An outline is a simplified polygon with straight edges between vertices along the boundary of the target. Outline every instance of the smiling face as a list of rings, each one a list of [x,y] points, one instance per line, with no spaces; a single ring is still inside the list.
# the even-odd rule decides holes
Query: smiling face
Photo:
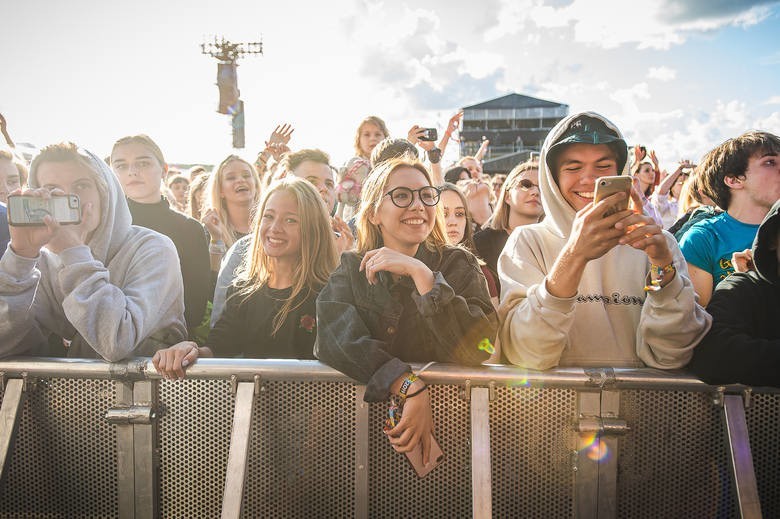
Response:
[[[238,160],[231,160],[222,168],[220,186],[221,198],[225,203],[230,204],[242,205],[251,204],[255,199],[257,192],[257,182],[251,167],[245,162]]]
[[[447,243],[451,245],[457,245],[463,240],[465,233],[467,223],[466,210],[460,196],[452,190],[442,190],[440,203],[443,207]]]
[[[613,176],[618,174],[616,157],[614,151],[608,146],[604,144],[595,145],[589,144],[570,144],[560,151],[557,158],[557,183],[562,196],[575,211],[579,211],[593,200],[596,179],[605,176]]]
[[[100,195],[94,173],[88,170],[85,166],[72,161],[62,162],[44,162],[39,165],[37,171],[37,180],[39,185],[50,190],[55,189],[60,189],[66,194],[73,194],[78,195],[82,209],[91,203],[92,209],[91,214],[75,227],[87,233],[87,240],[91,239],[91,234],[97,229],[101,218],[101,210]]]
[[[387,193],[398,187],[405,187],[412,190],[417,190],[430,184],[423,173],[416,169],[411,167],[402,166],[391,173],[383,191],[383,196],[378,207],[375,212],[370,218],[371,223],[378,226],[385,246],[413,257],[422,242],[427,238],[434,226],[435,222],[436,210],[435,206],[427,206],[420,201],[419,193],[414,193],[411,205],[405,208],[400,208],[395,205]]]
[[[278,261],[298,261],[301,256],[301,227],[297,201],[293,194],[284,190],[280,190],[270,195],[263,209],[260,221],[260,237],[263,248],[267,256],[274,258]]]
[[[482,173],[482,167],[479,162],[472,158],[463,159],[460,164],[468,170],[472,179],[478,179]]]
[[[653,184],[655,179],[655,173],[652,164],[646,163],[642,163],[637,171],[636,175],[643,189],[644,190]]]
[[[378,143],[386,137],[380,128],[372,123],[368,122],[363,124],[360,130],[359,147],[364,157],[370,157],[371,152]]]
[[[141,143],[132,141],[125,144],[115,146],[111,155],[111,167],[117,175],[125,195],[134,201],[140,203],[155,203],[160,201],[161,193],[161,182],[167,170],[167,165],[161,164],[148,147]]]

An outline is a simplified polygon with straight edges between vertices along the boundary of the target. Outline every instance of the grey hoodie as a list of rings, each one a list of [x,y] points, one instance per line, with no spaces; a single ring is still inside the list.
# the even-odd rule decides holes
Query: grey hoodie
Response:
[[[46,353],[47,336],[52,333],[71,341],[67,353],[69,357],[101,357],[109,361],[116,361],[132,355],[149,355],[158,349],[186,338],[183,314],[183,286],[178,257],[170,239],[154,231],[130,225],[132,220],[123,192],[115,176],[102,160],[87,152],[93,167],[103,181],[97,181],[101,204],[101,220],[86,245],[69,248],[56,255],[43,248],[38,258],[30,259],[16,255],[9,246],[0,261],[0,356]],[[37,178],[31,175],[30,187],[38,187]]]
[[[546,369],[557,366],[648,366],[667,369],[683,367],[689,360],[694,347],[710,327],[711,318],[696,302],[696,296],[688,276],[685,261],[673,236],[665,234],[678,273],[662,290],[645,295],[644,288],[650,262],[646,254],[627,245],[616,246],[601,258],[589,262],[585,268],[576,297],[558,298],[546,292],[546,277],[569,238],[576,212],[563,197],[546,162],[547,152],[577,116],[586,115],[600,119],[623,138],[615,125],[598,114],[588,112],[570,115],[556,125],[547,137],[541,151],[539,173],[540,192],[546,218],[542,223],[518,227],[511,235],[499,259],[498,270],[502,291],[501,295],[499,336],[503,352],[511,363],[534,369]],[[621,174],[628,174],[627,162]]]

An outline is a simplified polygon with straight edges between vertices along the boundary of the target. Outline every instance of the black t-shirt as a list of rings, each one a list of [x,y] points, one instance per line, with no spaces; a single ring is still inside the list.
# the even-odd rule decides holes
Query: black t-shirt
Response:
[[[224,312],[209,334],[206,344],[213,352],[216,357],[231,357],[239,355],[249,358],[314,359],[313,347],[316,336],[316,310],[315,303],[320,288],[298,296],[298,300],[303,302],[288,314],[280,329],[273,336],[274,320],[278,312],[292,293],[292,288],[274,289],[264,285],[247,297],[239,292],[236,286],[229,287]]]

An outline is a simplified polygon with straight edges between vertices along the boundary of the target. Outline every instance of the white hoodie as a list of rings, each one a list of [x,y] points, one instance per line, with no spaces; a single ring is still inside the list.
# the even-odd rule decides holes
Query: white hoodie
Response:
[[[681,368],[689,362],[694,347],[709,329],[712,319],[697,302],[684,259],[672,234],[664,233],[678,273],[661,291],[645,293],[644,288],[650,264],[646,253],[626,245],[618,245],[602,257],[589,262],[584,270],[577,295],[571,298],[557,298],[546,291],[546,276],[567,242],[576,213],[563,197],[546,163],[547,152],[577,116],[586,115],[600,119],[623,138],[615,125],[598,114],[588,112],[570,115],[557,124],[546,138],[540,155],[539,178],[542,203],[546,217],[543,222],[516,228],[508,240],[498,261],[501,295],[499,336],[503,351],[511,363],[533,369],[546,369],[558,366],[594,366],[639,367],[644,365],[665,369]],[[628,174],[627,163],[621,174]]]

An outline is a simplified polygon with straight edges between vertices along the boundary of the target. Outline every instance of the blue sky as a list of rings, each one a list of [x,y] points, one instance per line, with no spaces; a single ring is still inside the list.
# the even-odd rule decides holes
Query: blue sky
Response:
[[[356,123],[370,113],[384,118],[394,136],[403,136],[412,124],[443,127],[456,109],[514,91],[569,104],[572,111],[596,109],[618,124],[630,140],[656,147],[663,166],[683,157],[696,160],[716,143],[754,127],[780,134],[780,3],[718,0],[665,1],[571,0],[393,1],[337,0],[318,2],[225,1],[116,2],[77,0],[66,2],[0,0],[3,14],[0,105],[15,139],[40,145],[69,138],[105,156],[116,138],[143,131],[158,141],[170,162],[218,162],[231,151],[228,118],[217,114],[216,61],[200,54],[199,44],[214,33],[236,41],[264,40],[265,55],[240,61],[239,84],[246,104],[247,148],[240,153],[252,158],[276,123],[289,122],[295,126],[292,148],[319,147],[330,153],[337,164],[349,158]]]

